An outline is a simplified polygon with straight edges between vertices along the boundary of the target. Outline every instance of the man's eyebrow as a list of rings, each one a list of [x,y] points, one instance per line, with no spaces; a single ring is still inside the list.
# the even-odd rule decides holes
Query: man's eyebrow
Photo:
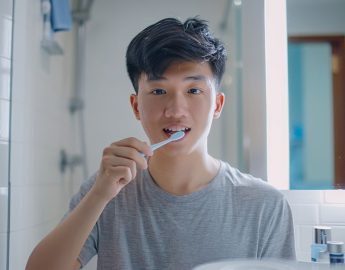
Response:
[[[163,76],[157,76],[151,75],[147,75],[147,81],[156,81],[167,80],[167,78]]]
[[[207,81],[206,76],[202,75],[191,75],[193,76],[188,76],[184,78],[185,82],[187,80],[202,81],[206,81],[206,79]]]
[[[186,76],[184,79],[184,81],[190,81],[188,80],[197,81],[207,81],[206,76],[202,75],[189,75],[191,76]],[[147,81],[158,81],[167,80],[167,78],[163,76],[154,76],[150,75],[152,76],[147,76]]]

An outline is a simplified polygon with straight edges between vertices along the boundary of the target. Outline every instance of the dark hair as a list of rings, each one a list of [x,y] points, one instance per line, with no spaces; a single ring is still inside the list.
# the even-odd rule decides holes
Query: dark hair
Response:
[[[208,62],[210,66],[217,83],[219,84],[222,78],[225,68],[226,56],[226,52],[222,43],[211,35],[206,21],[196,17],[187,19],[184,23],[174,18],[169,18],[163,19],[149,26],[139,33],[130,43],[127,49],[126,58],[128,74],[136,92],[138,92],[138,84],[139,76],[144,73],[153,78],[160,77],[172,62],[179,61],[195,61],[200,62],[204,61]]]

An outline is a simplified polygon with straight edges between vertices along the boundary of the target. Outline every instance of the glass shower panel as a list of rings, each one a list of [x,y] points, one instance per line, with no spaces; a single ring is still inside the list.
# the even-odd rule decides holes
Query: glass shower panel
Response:
[[[2,0],[0,3],[0,270],[8,270],[8,263],[9,217],[9,195],[10,191],[9,184],[9,162],[10,140],[10,127],[11,89],[11,83],[12,47],[13,6],[13,0]]]

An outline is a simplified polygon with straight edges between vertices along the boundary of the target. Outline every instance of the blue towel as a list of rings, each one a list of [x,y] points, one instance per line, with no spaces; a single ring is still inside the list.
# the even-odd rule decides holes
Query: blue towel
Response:
[[[69,0],[50,0],[51,2],[51,23],[52,29],[54,32],[61,31],[67,31],[71,30],[72,24],[71,12],[69,6]]]

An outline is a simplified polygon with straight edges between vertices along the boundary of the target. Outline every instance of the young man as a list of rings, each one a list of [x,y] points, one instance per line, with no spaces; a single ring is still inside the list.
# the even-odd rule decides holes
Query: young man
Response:
[[[136,36],[129,45],[127,52],[127,69],[136,93],[130,96],[130,100],[135,117],[140,121],[151,143],[156,143],[166,139],[177,131],[183,130],[186,134],[182,139],[167,144],[153,153],[148,144],[135,138],[128,138],[114,143],[104,150],[99,171],[81,187],[80,192],[73,197],[69,214],[34,250],[27,264],[27,269],[78,269],[86,264],[94,255],[98,254],[98,269],[104,270],[117,269],[191,269],[197,265],[216,260],[236,258],[272,258],[295,259],[292,217],[288,204],[280,193],[263,181],[242,173],[228,164],[208,155],[207,140],[213,119],[219,117],[224,104],[224,95],[217,91],[224,71],[226,56],[224,46],[210,34],[206,22],[197,18],[189,19],[183,23],[175,19],[168,18],[151,25]]]

